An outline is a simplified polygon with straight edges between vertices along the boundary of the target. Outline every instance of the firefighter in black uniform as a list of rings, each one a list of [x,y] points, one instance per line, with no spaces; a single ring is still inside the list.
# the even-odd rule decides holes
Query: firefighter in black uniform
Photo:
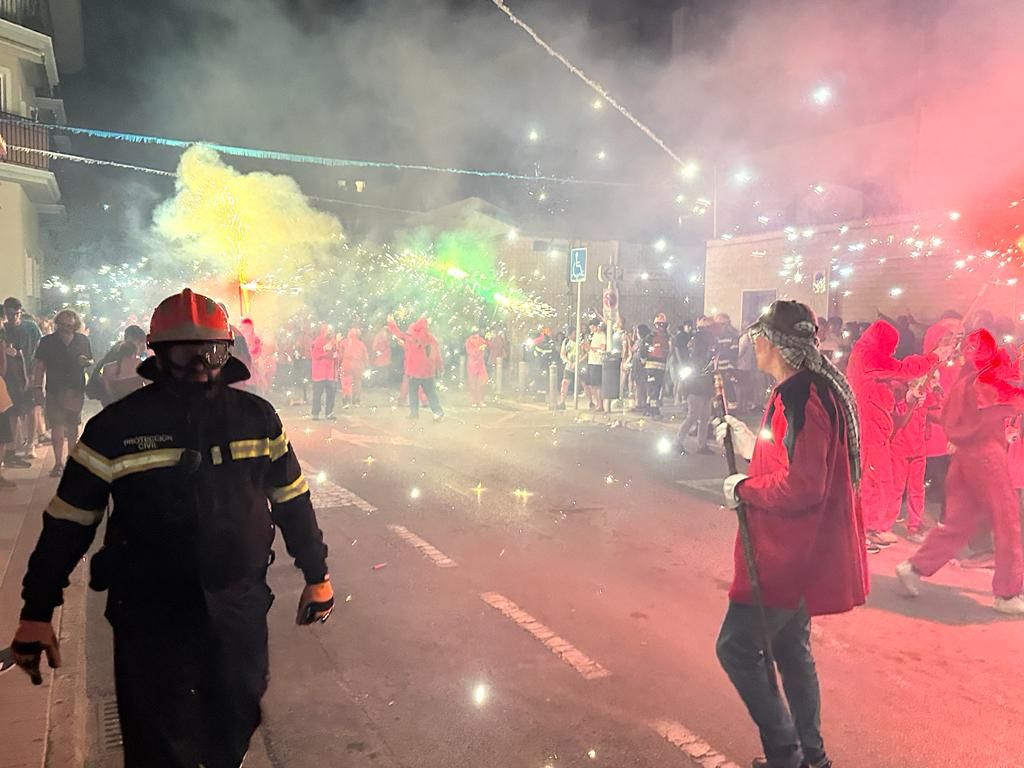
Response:
[[[156,354],[139,366],[140,375],[153,382],[110,406],[90,420],[69,459],[56,495],[45,511],[43,528],[23,582],[24,607],[12,647],[17,661],[39,684],[39,660],[44,653],[51,667],[59,666],[59,649],[51,621],[73,568],[88,550],[111,497],[113,502],[102,549],[92,558],[90,587],[109,591],[105,615],[113,627],[115,676],[126,768],[238,768],[260,719],[260,701],[268,684],[267,615],[273,596],[265,580],[276,528],[307,582],[299,601],[297,624],[326,621],[335,603],[326,563],[326,548],[311,503],[308,485],[273,407],[263,399],[228,385],[249,378],[245,366],[231,355],[232,336],[225,313],[214,301],[186,290],[161,302],[152,318],[149,343]]]
[[[654,320],[654,330],[642,341],[641,354],[646,375],[648,400],[645,414],[652,418],[657,419],[661,417],[660,409],[662,392],[671,348],[671,340],[668,330],[668,322],[664,313],[659,313]]]

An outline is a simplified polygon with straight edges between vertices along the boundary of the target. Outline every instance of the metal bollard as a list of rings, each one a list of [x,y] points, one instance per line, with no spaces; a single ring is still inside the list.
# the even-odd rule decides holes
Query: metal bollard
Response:
[[[467,357],[464,355],[459,355],[459,361],[458,382],[460,388],[465,388],[467,381]]]
[[[528,364],[525,360],[519,362],[518,373],[518,390],[520,398],[526,399],[528,392]]]
[[[500,398],[503,396],[504,384],[504,358],[498,357],[495,363],[495,389],[496,397]]]
[[[559,392],[558,365],[553,363],[549,365],[548,374],[548,405],[553,410],[557,409],[559,400]]]

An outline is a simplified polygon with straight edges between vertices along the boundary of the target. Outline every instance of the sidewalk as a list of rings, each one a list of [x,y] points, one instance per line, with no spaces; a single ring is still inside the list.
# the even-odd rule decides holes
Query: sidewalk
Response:
[[[15,488],[0,491],[0,647],[6,647],[17,625],[21,604],[21,581],[42,525],[42,512],[56,489],[57,481],[47,475],[52,463],[52,453],[47,449],[40,449],[31,469],[5,469],[5,476],[17,484]],[[46,669],[44,664],[44,684],[39,687],[32,686],[27,676],[17,669],[12,669],[0,677],[0,721],[4,727],[3,748],[0,752],[0,768],[37,768],[44,765],[49,744],[49,725],[55,692],[62,685],[54,671]],[[54,616],[55,627],[59,627],[64,617],[62,611]],[[73,663],[64,653],[64,664]],[[69,597],[73,597],[73,588],[68,590]]]

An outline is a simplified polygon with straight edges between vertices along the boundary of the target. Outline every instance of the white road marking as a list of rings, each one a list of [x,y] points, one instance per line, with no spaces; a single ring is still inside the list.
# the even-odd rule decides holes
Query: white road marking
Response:
[[[448,483],[444,483],[445,487],[451,491],[465,498],[470,499],[474,498],[474,495],[469,492],[459,488],[455,485]]]
[[[703,768],[740,768],[737,764],[731,761],[705,741],[681,724],[673,721],[659,720],[651,724],[651,728],[661,736],[682,751]]]
[[[318,471],[308,466],[304,466],[303,471],[309,483],[312,503],[317,510],[350,506],[370,514],[375,513],[377,508],[351,491],[325,478],[320,481]]]
[[[500,594],[492,592],[481,593],[481,599],[502,613],[543,643],[550,650],[573,668],[585,679],[590,680],[608,677],[610,672],[538,621],[507,598]]]
[[[371,445],[410,446],[414,445],[413,440],[399,436],[383,435],[355,434],[347,432],[342,432],[336,429],[331,429],[331,435],[332,439],[352,444],[361,447],[367,447]]]
[[[432,560],[438,567],[445,568],[457,567],[457,562],[448,557],[432,545],[403,526],[399,525],[387,525],[388,529]]]

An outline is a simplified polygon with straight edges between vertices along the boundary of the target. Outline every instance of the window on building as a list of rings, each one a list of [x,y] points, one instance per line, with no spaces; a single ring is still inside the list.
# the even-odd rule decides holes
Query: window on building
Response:
[[[8,75],[4,72],[0,70],[0,112],[7,112],[8,95],[8,89],[9,85],[8,80]]]
[[[764,290],[743,290],[742,295],[742,328],[746,328],[759,318],[766,310],[769,305],[777,299],[777,290],[772,289]]]

